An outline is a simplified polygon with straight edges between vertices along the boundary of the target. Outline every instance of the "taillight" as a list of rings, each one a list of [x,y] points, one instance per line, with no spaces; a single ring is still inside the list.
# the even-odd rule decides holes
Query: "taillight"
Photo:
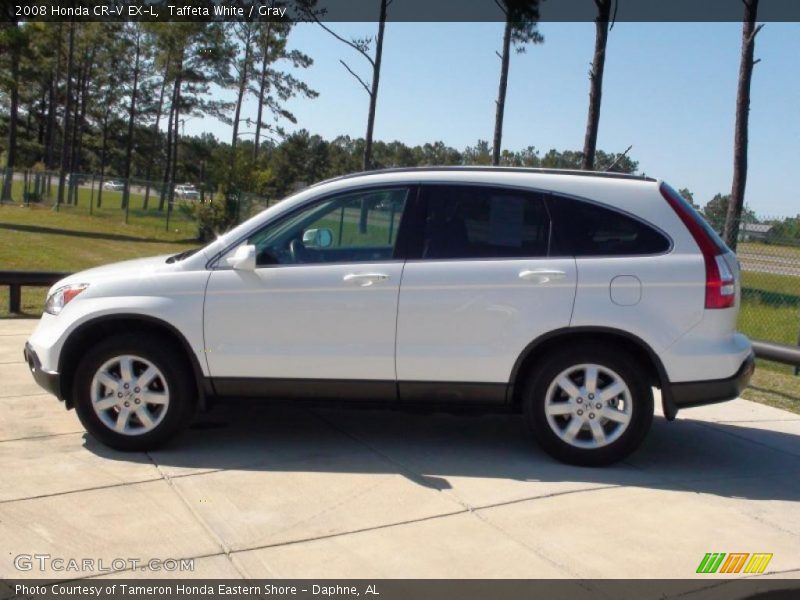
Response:
[[[667,184],[661,183],[660,192],[676,213],[690,232],[701,251],[705,262],[706,280],[705,309],[722,309],[734,306],[735,302],[735,277],[724,256],[729,250],[724,243],[688,202]]]
[[[706,268],[706,308],[715,309],[728,308],[734,306],[735,302],[735,278],[723,255],[716,255],[714,258],[714,267],[713,272],[709,275],[708,265]]]

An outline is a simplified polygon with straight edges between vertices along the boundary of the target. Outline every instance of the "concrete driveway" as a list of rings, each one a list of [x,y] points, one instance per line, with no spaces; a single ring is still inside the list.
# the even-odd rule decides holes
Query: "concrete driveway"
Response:
[[[691,578],[706,552],[773,552],[766,575],[800,578],[800,416],[742,400],[683,412],[674,424],[657,417],[644,447],[622,465],[600,469],[573,468],[553,461],[530,441],[519,418],[508,416],[465,417],[228,404],[203,417],[173,445],[154,453],[124,454],[108,450],[85,435],[74,413],[38,389],[22,361],[21,349],[34,321],[0,320],[0,578],[43,577],[70,579],[96,575],[96,568],[77,573],[15,569],[14,558],[22,554],[94,560],[194,558],[194,577],[527,578]]]

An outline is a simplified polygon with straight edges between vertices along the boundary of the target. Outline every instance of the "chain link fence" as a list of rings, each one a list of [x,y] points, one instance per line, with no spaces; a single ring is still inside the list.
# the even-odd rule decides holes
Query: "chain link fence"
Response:
[[[275,199],[251,193],[235,191],[224,195],[205,186],[188,183],[174,185],[171,195],[169,184],[161,181],[132,178],[128,180],[112,176],[93,173],[65,173],[62,187],[60,173],[56,171],[38,171],[32,170],[16,171],[0,170],[0,205],[39,208],[91,216],[116,222],[129,223],[150,227],[193,238],[198,235],[198,207],[218,202],[231,216],[234,224],[238,224],[279,201]]]
[[[149,181],[137,178],[127,180],[109,175],[89,173],[65,173],[62,181],[60,172],[31,170],[15,171],[1,170],[0,175],[0,193],[2,197],[2,205],[12,205],[28,207],[33,209],[42,208],[74,214],[83,214],[110,221],[128,223],[184,235],[188,238],[194,238],[197,234],[197,226],[193,208],[195,204],[219,200],[220,194],[189,184],[178,184],[170,191],[170,185],[162,181]]]
[[[750,338],[790,345],[800,345],[800,218],[771,218],[748,213],[740,224],[736,253],[741,267],[742,302],[739,317],[738,328]],[[724,224],[721,218],[709,217],[709,222],[715,230],[721,231]]]

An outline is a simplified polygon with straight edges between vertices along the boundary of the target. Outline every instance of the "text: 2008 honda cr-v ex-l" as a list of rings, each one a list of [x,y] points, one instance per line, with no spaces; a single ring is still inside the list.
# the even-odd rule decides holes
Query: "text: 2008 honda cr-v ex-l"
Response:
[[[638,447],[653,420],[653,387],[660,388],[665,416],[672,420],[679,408],[735,398],[747,383],[755,365],[749,340],[734,331],[740,297],[738,260],[682,197],[666,184],[649,178],[590,173],[478,168],[427,168],[383,171],[339,178],[307,188],[242,224],[199,251],[126,262],[80,272],[51,288],[42,319],[24,351],[36,381],[75,409],[88,432],[111,447],[130,450],[148,449],[174,436],[210,398],[241,397],[332,400],[391,407],[471,407],[522,411],[539,444],[553,456],[571,463],[598,465],[621,459]]]

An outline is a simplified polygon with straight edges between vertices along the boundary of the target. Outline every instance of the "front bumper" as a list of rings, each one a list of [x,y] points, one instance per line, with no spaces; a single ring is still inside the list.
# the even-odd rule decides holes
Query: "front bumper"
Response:
[[[675,409],[687,408],[731,400],[737,398],[748,385],[755,368],[755,355],[751,352],[745,359],[738,370],[732,377],[723,379],[686,382],[671,384],[671,400]]]
[[[36,353],[33,349],[30,343],[26,343],[23,353],[26,362],[30,369],[34,379],[38,385],[48,392],[54,395],[60,399],[64,399],[61,392],[61,379],[59,373],[44,370]]]

